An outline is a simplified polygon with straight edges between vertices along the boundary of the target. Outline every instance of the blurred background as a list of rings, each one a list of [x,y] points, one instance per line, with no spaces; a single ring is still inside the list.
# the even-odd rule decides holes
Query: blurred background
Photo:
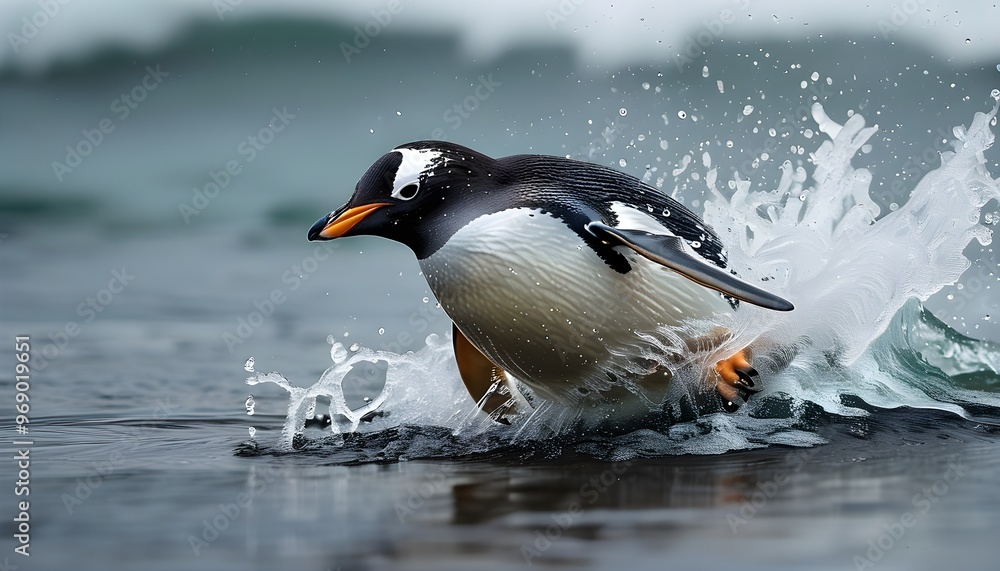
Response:
[[[457,2],[426,0],[284,1],[218,0],[0,0],[0,322],[5,336],[31,334],[35,349],[33,406],[41,455],[54,461],[38,464],[38,534],[60,542],[37,561],[41,568],[240,568],[295,563],[301,568],[335,568],[340,561],[374,561],[372,568],[419,559],[427,569],[461,568],[483,552],[521,564],[520,542],[582,484],[608,469],[599,463],[573,471],[470,465],[453,513],[442,504],[423,514],[463,525],[501,523],[482,537],[464,527],[431,530],[466,538],[438,553],[395,526],[394,497],[438,469],[419,466],[325,471],[286,460],[280,490],[198,560],[187,542],[220,502],[261,479],[264,463],[233,458],[234,443],[246,438],[244,361],[254,355],[259,371],[276,369],[300,384],[311,382],[328,366],[326,336],[399,352],[418,348],[427,334],[449,331],[408,249],[384,240],[359,238],[317,247],[304,239],[311,223],[348,199],[358,179],[376,158],[405,141],[445,138],[494,156],[531,152],[590,160],[638,176],[699,211],[707,195],[702,154],[708,152],[722,182],[739,175],[758,190],[776,187],[784,160],[805,166],[824,139],[808,111],[818,101],[839,124],[858,113],[880,128],[854,164],[872,169],[872,195],[884,214],[898,207],[922,176],[936,167],[954,128],[996,104],[989,93],[1000,86],[1000,10],[994,2],[926,0],[814,3],[755,0],[673,3],[572,0]],[[810,560],[837,569],[911,499],[905,475],[924,473],[924,460],[910,456],[854,468],[815,467],[795,497],[835,484],[834,498],[787,509],[808,523],[809,540],[778,550],[798,569]],[[634,497],[601,496],[609,511],[594,528],[632,525],[651,513],[615,512],[625,506],[698,507],[644,526],[652,544],[620,542],[608,553],[636,555],[633,568],[660,568],[659,538],[680,536],[688,523],[771,480],[780,456],[752,456],[744,473],[742,457],[643,465]],[[963,334],[1000,342],[1000,302],[996,247],[973,243],[965,253],[975,263],[960,281],[926,302],[934,314]],[[953,521],[977,509],[978,495],[969,492],[927,531],[940,534],[932,549],[893,553],[899,568],[954,564],[978,537]],[[759,535],[721,550],[713,534],[731,539],[724,513],[713,513],[694,542],[674,542],[673,553],[691,569],[707,561],[731,568]],[[61,497],[126,441],[125,458],[95,500],[72,512]],[[274,441],[284,419],[286,395],[274,391],[257,397],[259,437]],[[814,513],[850,509],[855,497],[868,498],[861,528],[813,521]],[[482,493],[500,510],[509,494],[525,494],[508,521],[478,510]],[[757,527],[766,541],[797,535],[797,519]],[[856,457],[846,444],[829,452],[846,466]],[[336,514],[336,541],[314,525]],[[983,210],[986,225],[1000,221],[995,200]],[[596,569],[610,563],[599,549],[586,559]],[[926,485],[944,473],[943,461],[933,460]],[[1000,173],[996,149],[985,156],[991,173]],[[497,541],[510,543],[501,556],[489,550]],[[12,353],[4,351],[0,363],[12,371]],[[527,528],[516,517],[537,517]]]
[[[4,2],[0,20],[7,42],[0,54],[0,193],[5,322],[72,318],[83,293],[110,279],[110,270],[124,264],[137,276],[124,304],[113,304],[99,316],[212,325],[221,348],[222,331],[274,288],[291,289],[282,276],[313,251],[303,236],[310,223],[345,200],[371,161],[404,141],[435,138],[458,142],[495,156],[527,152],[571,156],[613,166],[677,194],[697,211],[706,189],[696,167],[707,149],[723,181],[736,172],[760,190],[776,185],[784,159],[805,163],[823,139],[806,110],[816,100],[840,123],[855,111],[881,128],[869,151],[855,162],[873,169],[873,193],[884,213],[901,201],[921,176],[939,164],[937,151],[954,128],[994,104],[988,93],[1000,83],[1000,42],[992,28],[1000,14],[991,2],[840,3],[820,6],[746,0],[670,6],[576,1],[477,3],[426,1],[285,2],[92,0],[85,2]],[[315,325],[330,333],[350,329],[343,297],[386,294],[385,319],[427,296],[413,260],[397,245],[359,239],[335,247],[379,252],[385,263],[368,263],[348,253],[314,273],[293,270],[304,279],[262,331]],[[998,297],[952,290],[930,304],[963,333],[1000,340],[1000,319],[985,322]],[[372,344],[388,321],[350,331]],[[990,275],[968,276],[971,288],[984,293]],[[696,166],[672,175],[690,155]],[[322,310],[324,319],[290,319]],[[993,255],[973,247],[970,258]]]

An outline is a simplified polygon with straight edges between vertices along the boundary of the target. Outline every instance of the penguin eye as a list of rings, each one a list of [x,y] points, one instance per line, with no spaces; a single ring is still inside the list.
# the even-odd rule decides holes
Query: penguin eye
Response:
[[[413,198],[417,195],[419,188],[416,183],[412,183],[406,185],[397,191],[396,196],[403,200],[409,200]]]

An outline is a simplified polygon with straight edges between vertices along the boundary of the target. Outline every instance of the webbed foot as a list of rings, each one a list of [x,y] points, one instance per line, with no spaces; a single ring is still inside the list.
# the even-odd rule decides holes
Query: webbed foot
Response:
[[[745,349],[730,357],[720,361],[714,366],[718,376],[715,386],[726,412],[734,412],[755,393],[761,390],[755,379],[760,375],[750,364],[747,358],[747,350]]]

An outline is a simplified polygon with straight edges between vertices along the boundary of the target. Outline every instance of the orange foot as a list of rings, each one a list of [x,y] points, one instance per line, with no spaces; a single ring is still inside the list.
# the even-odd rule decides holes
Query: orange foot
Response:
[[[750,364],[747,358],[747,350],[745,349],[730,357],[719,362],[714,366],[718,376],[716,384],[716,389],[721,399],[724,409],[728,412],[734,412],[749,399],[752,394],[761,390],[755,384],[754,380],[759,374]]]

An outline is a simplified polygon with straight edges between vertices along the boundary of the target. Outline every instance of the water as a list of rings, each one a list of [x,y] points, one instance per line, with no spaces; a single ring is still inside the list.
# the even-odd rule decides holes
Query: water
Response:
[[[4,496],[3,557],[23,569],[440,569],[554,567],[858,569],[857,556],[886,569],[989,568],[1000,506],[996,485],[1000,380],[997,255],[984,230],[995,227],[997,151],[988,147],[997,65],[945,64],[912,44],[811,37],[792,44],[726,37],[689,66],[580,66],[560,49],[531,48],[475,63],[462,58],[452,35],[387,31],[352,64],[342,60],[338,42],[352,39],[354,24],[293,21],[218,25],[210,20],[148,52],[108,51],[62,62],[43,74],[0,71],[0,251],[3,333],[32,336],[30,561],[14,553],[15,495]],[[766,390],[735,416],[709,411],[693,383],[699,361],[682,371],[665,412],[582,427],[576,413],[549,406],[509,428],[485,421],[468,401],[450,361],[449,322],[434,301],[408,250],[386,241],[354,239],[316,246],[303,238],[316,217],[344,201],[368,163],[400,142],[430,137],[435,132],[494,155],[533,151],[593,160],[645,178],[704,215],[726,240],[734,266],[763,273],[798,306],[787,318],[753,311],[731,324],[741,341],[756,340]],[[78,167],[58,180],[51,166],[107,116],[116,127]],[[126,120],[111,112],[111,103],[158,64],[170,74]],[[445,114],[489,75],[500,85],[456,126]],[[239,146],[267,128],[274,139],[250,159]],[[3,457],[13,457],[14,414],[3,412]],[[230,159],[242,165],[213,199],[197,199],[223,180]],[[11,491],[18,476],[11,461],[0,463],[0,476]],[[0,367],[15,369],[11,348],[0,353]],[[860,64],[876,52],[879,65]]]

